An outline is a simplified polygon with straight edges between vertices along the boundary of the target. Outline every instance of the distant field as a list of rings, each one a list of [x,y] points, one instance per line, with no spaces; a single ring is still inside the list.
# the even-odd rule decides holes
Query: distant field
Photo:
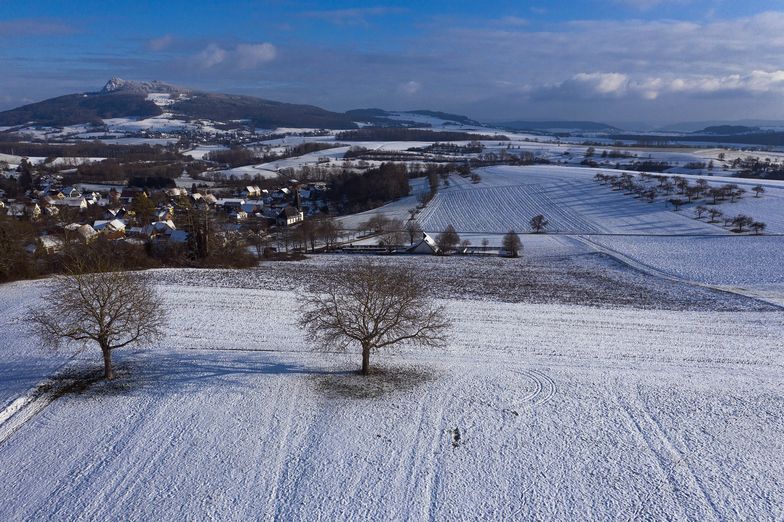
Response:
[[[540,213],[550,221],[547,232],[575,234],[602,233],[637,234],[724,234],[724,230],[719,227],[691,219],[688,212],[674,213],[662,202],[648,203],[609,189],[591,179],[597,170],[571,167],[545,167],[500,167],[480,169],[482,180],[479,184],[457,183],[440,191],[417,218],[426,231],[442,231],[451,223],[459,232],[498,234],[513,229],[519,232],[530,232],[529,219]]]

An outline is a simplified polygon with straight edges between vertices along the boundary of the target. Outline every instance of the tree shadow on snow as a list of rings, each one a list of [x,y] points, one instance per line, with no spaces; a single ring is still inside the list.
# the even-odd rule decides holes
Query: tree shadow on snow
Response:
[[[372,368],[369,375],[361,375],[359,371],[336,373],[329,373],[313,376],[316,388],[325,395],[332,398],[373,399],[391,394],[411,391],[421,385],[434,380],[437,376],[430,370],[418,367]]]
[[[110,395],[158,394],[202,392],[206,389],[221,388],[227,390],[240,391],[255,388],[260,380],[253,380],[253,376],[290,375],[342,376],[351,372],[339,372],[318,368],[310,368],[303,365],[271,360],[269,353],[253,352],[232,353],[228,356],[220,351],[202,351],[165,353],[155,350],[126,353],[119,357],[113,368],[115,378],[110,381],[103,380],[103,369],[100,357],[96,358],[95,365],[76,368],[58,374],[55,378],[63,383],[59,387],[58,396],[69,394]]]

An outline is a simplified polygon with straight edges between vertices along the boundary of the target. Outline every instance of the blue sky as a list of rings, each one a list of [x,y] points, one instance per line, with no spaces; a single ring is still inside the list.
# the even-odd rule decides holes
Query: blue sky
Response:
[[[318,105],[334,110],[368,107],[447,110],[486,120],[519,119],[580,119],[665,122],[709,119],[784,118],[784,1],[691,0],[457,1],[384,2],[246,1],[211,2],[187,1],[0,1],[0,110],[65,93],[97,90],[112,76],[134,79],[158,79],[191,87]]]

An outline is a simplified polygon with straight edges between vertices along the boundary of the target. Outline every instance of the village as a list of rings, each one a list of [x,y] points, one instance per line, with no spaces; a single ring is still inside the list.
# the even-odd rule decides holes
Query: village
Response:
[[[80,252],[79,247],[101,243],[116,251],[135,250],[137,255],[120,254],[128,258],[117,262],[126,268],[137,268],[131,259],[142,252],[166,266],[251,266],[261,259],[296,259],[305,252],[334,252],[376,254],[407,253],[433,255],[451,253],[497,255],[503,251],[484,240],[480,246],[459,238],[452,226],[437,236],[425,233],[414,217],[426,202],[419,202],[404,219],[392,219],[368,210],[366,219],[343,220],[327,198],[328,184],[323,181],[300,181],[282,176],[266,189],[254,184],[217,186],[199,185],[158,188],[87,182],[64,184],[62,175],[55,173],[36,173],[24,157],[21,162],[31,174],[31,188],[14,198],[6,197],[5,191],[0,190],[0,219],[18,224],[16,243],[23,247],[29,264],[42,265],[36,273],[45,274],[59,271],[58,259],[65,251]],[[23,168],[5,170],[4,179],[18,182]],[[148,268],[146,261],[139,268]]]

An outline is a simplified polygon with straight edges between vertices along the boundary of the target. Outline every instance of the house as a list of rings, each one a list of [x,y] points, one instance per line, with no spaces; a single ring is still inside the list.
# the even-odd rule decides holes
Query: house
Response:
[[[154,212],[154,216],[157,221],[167,221],[173,219],[174,215],[174,211],[172,207],[165,207],[158,209]]]
[[[423,233],[422,239],[407,250],[408,253],[416,254],[429,255],[435,255],[439,253],[439,249],[434,239],[427,234],[428,233]]]
[[[114,219],[108,223],[104,230],[107,235],[108,239],[116,239],[124,237],[125,233],[126,224],[122,221],[118,219]]]
[[[41,209],[37,203],[32,203],[24,207],[24,215],[29,217],[33,220],[37,220],[41,214]]]
[[[49,236],[40,236],[38,239],[38,246],[37,253],[48,254],[53,254],[62,250],[63,246],[63,240],[57,237]]]
[[[77,232],[80,238],[83,242],[88,243],[97,237],[98,233],[93,227],[88,224],[85,224],[80,226]]]
[[[171,198],[175,198],[184,196],[188,196],[187,189],[175,187],[176,188],[169,188],[164,190],[164,192],[167,196]]]
[[[142,227],[135,226],[137,227],[130,227],[126,229],[126,232],[127,236],[138,237],[144,237],[145,235],[145,229]]]
[[[224,198],[216,201],[216,205],[222,207],[226,210],[237,211],[245,204],[245,200],[240,198]]]
[[[7,216],[12,217],[23,217],[25,214],[25,208],[24,204],[20,203],[10,203],[8,206]]]
[[[125,215],[127,211],[124,207],[119,208],[110,208],[106,210],[105,215],[108,220],[118,219],[122,219]]]
[[[287,188],[282,188],[275,191],[271,195],[273,199],[278,200],[286,199],[290,194],[292,192]]]
[[[249,202],[241,205],[241,210],[245,212],[250,215],[251,214],[255,214],[261,212],[263,205],[256,202]]]
[[[304,216],[303,212],[291,206],[289,206],[280,211],[276,219],[278,225],[290,226],[303,221],[304,220]]]
[[[132,203],[134,199],[144,192],[143,189],[135,187],[127,187],[123,189],[119,198],[120,202],[128,204]]]
[[[111,220],[99,220],[94,222],[93,228],[97,231],[102,233],[109,239],[118,239],[124,237],[126,226],[124,222],[118,219]]]
[[[156,221],[148,225],[143,228],[142,235],[146,235],[147,237],[165,235],[168,236],[176,230],[176,226],[174,224],[171,220],[159,220],[161,221]]]
[[[81,192],[77,189],[73,187],[64,187],[60,192],[64,197],[69,198],[78,198],[82,196]]]
[[[83,196],[75,197],[66,196],[65,198],[61,199],[55,199],[52,203],[53,205],[71,208],[79,210],[80,212],[85,210],[89,207],[87,201]]]
[[[261,196],[262,192],[259,186],[246,186],[244,191],[241,193],[244,198],[256,199]]]

